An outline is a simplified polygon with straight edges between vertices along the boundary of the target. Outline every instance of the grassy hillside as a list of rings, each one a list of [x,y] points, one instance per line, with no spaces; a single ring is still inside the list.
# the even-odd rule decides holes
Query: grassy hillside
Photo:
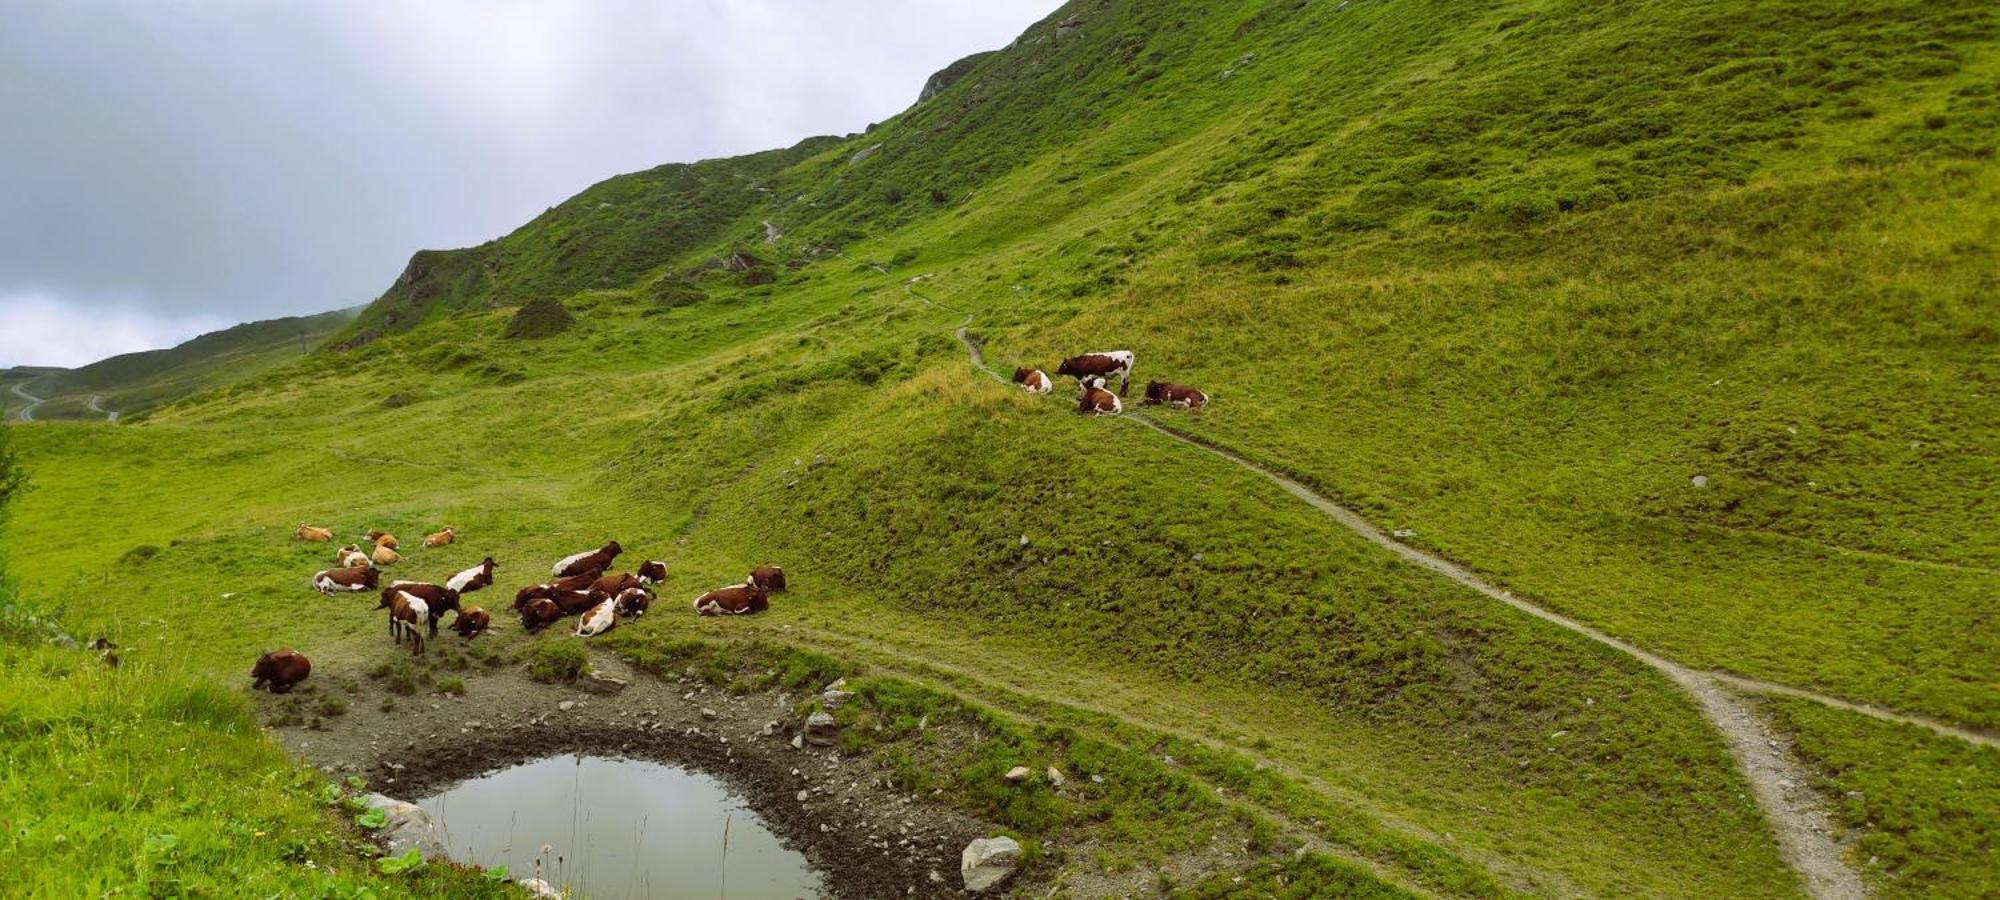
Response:
[[[611,179],[479,249],[423,253],[332,350],[161,410],[140,427],[24,428],[18,434],[38,484],[7,534],[29,598],[153,656],[226,678],[272,642],[301,646],[338,672],[360,672],[391,653],[365,603],[318,599],[302,587],[320,553],[284,540],[302,518],[352,533],[457,525],[466,540],[398,571],[434,577],[494,553],[505,584],[527,581],[543,561],[612,536],[673,570],[662,608],[611,643],[640,656],[686,638],[752,638],[840,654],[1161,757],[1227,752],[1264,768],[1187,763],[1197,776],[1428,893],[1781,896],[1800,892],[1722,743],[1688,697],[1643,664],[1407,565],[1249,473],[1119,420],[1083,419],[977,376],[951,335],[963,323],[1003,367],[1116,346],[1136,350],[1141,375],[1200,384],[1217,402],[1170,424],[1311,484],[1516,592],[1680,663],[1748,675],[1982,729],[2000,725],[2000,554],[1990,504],[2000,478],[1993,257],[2000,242],[2000,14],[1979,3],[1113,3],[1071,3],[901,116],[859,136]],[[1822,776],[1864,876],[1883,894],[1972,896],[1988,890],[2000,814],[1979,792],[2000,773],[2000,754],[1789,701],[1769,713]],[[766,560],[785,563],[798,585],[768,617],[719,623],[677,615],[678,600]],[[534,341],[506,337],[516,305],[558,299],[575,322]]]
[[[17,380],[24,390],[46,401],[33,410],[36,420],[102,420],[111,410],[128,419],[197,392],[222,388],[302,357],[346,325],[356,315],[352,309],[312,315],[251,322],[198,336],[171,348],[117,355],[74,369],[37,369],[32,376]],[[0,388],[11,389],[16,380],[0,380]],[[10,403],[20,403],[19,395],[10,395]]]

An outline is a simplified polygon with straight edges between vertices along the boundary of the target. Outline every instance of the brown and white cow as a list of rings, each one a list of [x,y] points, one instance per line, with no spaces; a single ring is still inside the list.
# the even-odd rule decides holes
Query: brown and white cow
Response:
[[[393,565],[401,559],[400,555],[388,545],[377,544],[370,555],[371,561],[378,565]]]
[[[1081,382],[1093,377],[1105,379],[1118,378],[1121,384],[1119,393],[1122,397],[1127,391],[1135,360],[1134,354],[1127,350],[1088,353],[1063,360],[1058,369],[1058,375],[1073,376]]]
[[[365,535],[371,543],[378,547],[385,546],[393,550],[399,547],[398,541],[392,534],[381,531],[370,531]]]
[[[626,572],[614,575],[604,575],[594,580],[588,588],[593,592],[601,592],[611,596],[615,596],[628,589],[642,587],[647,583],[638,576]]]
[[[549,597],[565,615],[578,615],[583,613],[609,598],[604,595],[586,590],[572,590],[570,591],[553,591]]]
[[[1146,386],[1146,393],[1141,405],[1165,405],[1176,408],[1189,409],[1201,408],[1207,405],[1209,398],[1205,393],[1193,387],[1157,381],[1149,381]]]
[[[615,600],[607,598],[582,613],[574,636],[587,638],[599,635],[612,629],[617,624]]]
[[[1031,393],[1040,394],[1049,394],[1052,390],[1052,380],[1042,370],[1023,367],[1017,367],[1012,378],[1013,383],[1022,385],[1023,389]]]
[[[754,567],[749,573],[745,583],[763,590],[768,593],[776,593],[785,591],[788,587],[784,571],[781,567],[770,565]]]
[[[1083,381],[1078,407],[1078,412],[1099,415],[1116,415],[1122,412],[1122,403],[1118,396],[1103,388],[1104,378],[1094,377]]]
[[[379,571],[371,567],[363,566],[323,570],[315,574],[311,582],[313,587],[323,594],[330,595],[337,592],[358,592],[376,589],[379,584]]]
[[[287,693],[310,675],[311,663],[306,656],[290,648],[283,648],[260,655],[254,666],[251,675],[253,679],[252,689],[266,689],[275,694]]]
[[[554,601],[545,597],[531,599],[518,608],[524,629],[530,632],[536,631],[563,618],[564,614]]]
[[[309,542],[332,542],[334,535],[331,529],[312,526],[302,522],[295,531],[295,536],[297,540]]]
[[[490,615],[477,605],[461,609],[450,628],[462,637],[469,639],[490,629]]]
[[[400,645],[406,636],[411,640],[413,655],[422,654],[424,647],[424,625],[430,619],[428,606],[424,601],[405,591],[395,591],[389,607],[389,630],[395,643]]]
[[[720,588],[706,592],[694,601],[693,608],[697,613],[707,616],[752,614],[769,610],[768,592],[753,585],[744,584]]]
[[[423,541],[423,545],[428,548],[442,547],[451,544],[455,539],[455,531],[453,527],[447,526],[440,531],[426,535]]]
[[[646,560],[639,566],[636,573],[641,581],[646,584],[660,584],[667,578],[667,568],[664,562],[656,560]]]
[[[399,592],[406,592],[424,601],[428,609],[428,630],[431,637],[436,637],[439,621],[446,612],[459,609],[460,594],[451,588],[430,583],[410,581],[397,581],[382,590],[379,609],[392,607],[394,595]]]
[[[461,571],[447,580],[446,585],[462,594],[472,592],[492,584],[494,570],[497,566],[492,557],[487,556],[477,565]]]
[[[373,564],[368,555],[360,550],[357,545],[350,544],[341,548],[336,552],[335,561],[337,566],[346,567],[367,566]]]
[[[640,586],[624,590],[616,595],[616,609],[618,614],[630,618],[636,618],[643,615],[650,607],[652,596],[650,592]]]
[[[556,563],[552,569],[552,575],[556,577],[572,576],[595,570],[600,573],[608,569],[612,561],[623,551],[618,541],[613,540],[597,550],[579,552],[566,557]]]

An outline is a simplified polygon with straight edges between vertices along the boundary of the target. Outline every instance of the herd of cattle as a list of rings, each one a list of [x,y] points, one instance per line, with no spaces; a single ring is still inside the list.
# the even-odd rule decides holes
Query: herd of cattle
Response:
[[[482,607],[462,605],[463,596],[493,584],[496,564],[492,556],[438,584],[400,579],[381,587],[379,568],[399,562],[397,539],[384,532],[370,531],[368,552],[351,543],[335,552],[336,568],[316,572],[311,585],[323,594],[379,590],[379,608],[388,610],[388,630],[397,646],[408,640],[413,654],[423,654],[426,638],[436,638],[439,621],[447,611],[457,613],[450,628],[466,639],[487,631],[492,617]],[[550,580],[519,589],[511,606],[527,631],[537,631],[571,615],[580,617],[575,636],[593,637],[645,612],[653,600],[651,588],[666,579],[665,563],[647,559],[634,573],[606,574],[623,549],[615,539],[596,550],[580,551],[554,563]],[[1078,412],[1099,415],[1117,415],[1129,387],[1136,356],[1129,350],[1086,353],[1062,360],[1056,374],[1076,378],[1079,389]],[[782,568],[764,566],[753,569],[743,583],[709,591],[694,600],[694,610],[701,615],[752,614],[769,609],[769,595],[787,588]],[[253,687],[268,686],[273,693],[285,693],[310,673],[310,660],[287,647],[261,656],[252,672]],[[1194,409],[1207,406],[1209,396],[1194,387],[1149,380],[1142,404]],[[1042,369],[1017,368],[1011,380],[1033,394],[1051,394],[1054,383]],[[332,543],[333,531],[301,523],[294,535],[301,541]],[[423,539],[425,547],[443,547],[455,541],[455,529],[448,527]],[[1121,384],[1116,395],[1105,388],[1112,377]]]
[[[1059,365],[1057,375],[1077,378],[1079,388],[1078,412],[1098,415],[1115,415],[1122,412],[1122,398],[1128,391],[1136,356],[1128,349],[1089,353],[1065,359]],[[1189,409],[1205,407],[1209,401],[1206,393],[1192,387],[1158,381],[1148,381],[1142,405],[1162,405]],[[1012,381],[1031,393],[1048,394],[1053,391],[1053,381],[1040,369],[1021,367],[1015,370]],[[1117,378],[1121,385],[1115,395],[1105,388],[1109,378]]]
[[[380,568],[400,560],[397,539],[383,531],[369,531],[370,552],[350,544],[335,551],[336,568],[319,571],[311,578],[312,587],[324,595],[379,591],[378,609],[388,611],[388,630],[395,644],[409,643],[413,654],[424,653],[426,639],[436,639],[440,621],[448,611],[456,615],[449,627],[465,639],[489,630],[492,618],[481,606],[463,604],[464,596],[492,585],[497,564],[491,555],[440,584],[400,579],[382,586]],[[511,604],[526,630],[536,632],[571,615],[579,617],[574,636],[593,637],[645,613],[653,601],[652,587],[666,580],[665,563],[646,559],[631,573],[610,573],[610,567],[624,549],[615,539],[596,549],[573,553],[552,565],[550,580],[522,587]],[[743,583],[707,591],[695,599],[693,609],[701,615],[742,615],[769,610],[771,594],[787,589],[784,570],[769,565],[754,568]],[[263,654],[252,669],[253,688],[267,687],[274,693],[285,693],[310,674],[311,660],[289,647]],[[332,543],[333,531],[301,523],[294,535],[300,541]],[[442,547],[455,541],[455,530],[446,528],[425,538],[425,547]]]

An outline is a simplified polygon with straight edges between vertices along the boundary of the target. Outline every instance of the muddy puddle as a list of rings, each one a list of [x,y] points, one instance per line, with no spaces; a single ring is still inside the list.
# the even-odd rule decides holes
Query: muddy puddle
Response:
[[[516,878],[538,874],[553,885],[587,898],[689,897],[779,900],[821,896],[823,881],[801,854],[785,846],[738,794],[722,782],[700,772],[656,762],[567,753],[516,765],[450,785],[415,802],[431,813],[453,858],[487,867],[505,865]]]

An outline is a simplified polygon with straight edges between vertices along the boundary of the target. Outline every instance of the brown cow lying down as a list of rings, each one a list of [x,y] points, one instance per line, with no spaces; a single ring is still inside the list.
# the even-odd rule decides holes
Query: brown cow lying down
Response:
[[[381,531],[369,531],[366,535],[367,539],[377,547],[386,547],[392,550],[400,548],[397,540],[392,534]]]
[[[337,566],[342,567],[368,566],[372,564],[367,554],[359,550],[357,545],[349,544],[336,551],[334,560]]]
[[[1091,378],[1084,382],[1078,406],[1078,412],[1099,415],[1116,415],[1122,412],[1122,404],[1119,397],[1102,388],[1105,381],[1101,378]]]
[[[434,548],[449,545],[455,540],[455,529],[448,526],[438,532],[429,534],[425,536],[423,543],[425,547]]]
[[[396,564],[402,558],[395,550],[386,545],[377,545],[371,553],[370,558],[375,564],[384,566]]]
[[[497,565],[491,556],[487,556],[478,565],[461,571],[448,579],[447,586],[463,594],[478,590],[493,583],[493,573]]]
[[[534,598],[521,605],[519,611],[524,630],[534,632],[563,618],[564,614],[552,599],[545,598]]]
[[[300,541],[315,542],[331,542],[334,536],[331,529],[312,526],[302,522],[295,531],[295,538]]]
[[[480,606],[461,608],[451,628],[462,637],[468,639],[485,632],[490,628],[490,616]]]
[[[663,582],[667,576],[666,563],[655,560],[647,560],[639,566],[636,573],[641,581],[646,584],[658,584]]]
[[[606,596],[586,590],[554,591],[550,598],[565,615],[578,615],[587,611],[605,600]]]
[[[746,583],[759,588],[769,593],[784,592],[787,588],[785,573],[781,567],[767,565],[754,568],[749,573]]]
[[[578,552],[562,559],[553,566],[551,574],[555,577],[575,576],[595,569],[599,574],[608,569],[613,560],[623,551],[618,541],[613,540],[597,550]]]
[[[411,640],[413,655],[422,654],[424,647],[423,624],[429,620],[428,606],[424,601],[404,591],[395,591],[390,605],[389,630],[395,643],[400,645],[406,636]]]
[[[253,689],[266,688],[274,694],[288,693],[293,686],[307,678],[311,670],[310,660],[304,655],[290,648],[282,648],[261,655],[254,665],[251,675],[253,679]]]
[[[358,592],[376,589],[379,584],[379,572],[375,568],[362,566],[325,570],[316,573],[312,580],[313,587],[323,594],[330,595],[336,592]]]
[[[1156,381],[1148,381],[1146,388],[1146,393],[1141,405],[1166,405],[1171,407],[1189,409],[1205,407],[1208,402],[1208,396],[1200,390],[1187,386]]]
[[[616,610],[618,614],[630,618],[636,618],[643,615],[648,609],[652,600],[652,594],[644,588],[634,587],[625,590],[616,595]]]
[[[1013,383],[1019,384],[1028,392],[1038,394],[1049,394],[1052,390],[1052,380],[1042,370],[1022,367],[1017,367],[1012,378]]]
[[[714,589],[703,594],[694,601],[693,609],[701,615],[741,615],[762,612],[769,609],[768,592],[753,585],[744,584]]]
[[[1103,379],[1118,378],[1121,383],[1119,395],[1123,396],[1127,391],[1135,360],[1134,354],[1126,349],[1085,354],[1063,360],[1058,369],[1058,375],[1073,376],[1081,382],[1093,377]]]
[[[382,591],[377,609],[390,608],[393,604],[394,594],[404,592],[424,601],[428,609],[428,636],[435,638],[439,621],[446,612],[459,610],[460,596],[458,592],[449,588],[429,583],[409,581],[396,581]]]
[[[604,575],[594,580],[588,588],[592,593],[600,592],[612,596],[616,596],[626,590],[636,588],[641,588],[648,582],[636,575],[622,573],[615,575]]]

